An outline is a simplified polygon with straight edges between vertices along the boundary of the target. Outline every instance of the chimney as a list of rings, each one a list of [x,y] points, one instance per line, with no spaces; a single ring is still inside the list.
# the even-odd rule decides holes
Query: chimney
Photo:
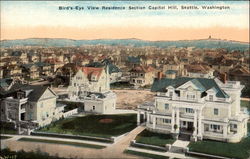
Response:
[[[227,74],[225,73],[221,73],[220,76],[221,81],[224,83],[226,83],[227,78]]]
[[[157,75],[158,80],[161,80],[162,78],[163,74],[160,70],[160,72],[158,72],[158,77]]]

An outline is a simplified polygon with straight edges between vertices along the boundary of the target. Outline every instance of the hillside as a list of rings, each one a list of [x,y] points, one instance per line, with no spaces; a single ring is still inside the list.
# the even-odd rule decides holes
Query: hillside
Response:
[[[249,44],[248,43],[233,41],[214,39],[209,39],[191,40],[169,41],[148,41],[136,39],[108,39],[86,40],[79,40],[65,39],[59,38],[61,39],[45,38],[29,38],[31,39],[9,40],[2,40],[1,43],[1,47],[25,46],[33,46],[54,47],[67,47],[74,46],[95,45],[121,45],[138,47],[147,46],[153,46],[163,48],[172,47],[170,46],[181,47],[187,47],[208,48],[224,48],[230,50],[245,50],[249,48]]]

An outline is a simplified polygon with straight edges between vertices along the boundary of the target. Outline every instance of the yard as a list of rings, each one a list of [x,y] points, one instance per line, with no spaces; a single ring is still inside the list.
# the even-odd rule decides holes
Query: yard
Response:
[[[81,135],[90,136],[109,138],[113,136],[118,136],[132,130],[137,126],[136,119],[136,114],[127,114],[123,115],[87,115],[89,116],[71,118],[60,120],[54,123],[50,124],[50,125],[39,130],[37,131],[65,134]]]
[[[17,134],[17,132],[18,134],[17,129],[14,128],[14,123],[0,122],[1,128],[1,129],[0,133],[3,134]]]
[[[171,144],[175,141],[170,134],[163,134],[151,132],[147,130],[142,131],[140,134],[139,133],[135,140],[137,141],[135,142],[146,144],[152,145],[165,147],[166,144]]]
[[[115,89],[117,90],[113,90],[115,94],[116,92],[117,98],[117,102],[116,107],[122,109],[136,109],[138,105],[144,103],[146,101],[153,101],[154,97],[154,93],[149,91],[150,90],[127,90],[119,89],[121,90]]]
[[[250,113],[250,101],[242,100],[241,101],[241,107],[246,107]]]
[[[226,143],[217,141],[203,140],[205,141],[191,142],[189,145],[190,152],[191,151],[205,153],[209,154],[216,155],[233,158],[246,159],[249,157],[250,157],[250,137],[248,134],[248,137],[244,139],[239,143]],[[248,124],[248,131],[250,134],[250,124]]]

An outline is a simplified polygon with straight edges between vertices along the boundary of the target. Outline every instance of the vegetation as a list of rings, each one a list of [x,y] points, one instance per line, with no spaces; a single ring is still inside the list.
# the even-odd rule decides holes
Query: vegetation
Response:
[[[6,139],[13,138],[9,136],[0,136],[0,138],[1,140]]]
[[[25,138],[21,138],[17,141],[33,142],[39,142],[43,143],[56,144],[70,145],[74,146],[83,147],[91,148],[100,149],[105,148],[105,146],[95,145],[83,143],[73,142],[64,141],[52,140],[39,139]]]
[[[133,88],[134,86],[128,82],[118,82],[110,84],[111,89],[120,88],[118,89],[127,88]]]
[[[2,151],[1,149],[0,156],[2,157],[7,159],[7,158],[24,159],[64,159],[66,158],[62,158],[57,156],[50,156],[48,153],[42,152],[38,149],[36,152],[26,152],[22,150],[23,151],[17,151],[19,152],[13,151],[12,151],[9,149],[3,149]]]
[[[131,150],[125,150],[124,153],[132,154],[133,155],[140,156],[145,158],[158,159],[168,159],[168,157],[159,155],[152,154],[141,152],[139,152]]]
[[[58,121],[46,127],[40,129],[39,131],[45,132],[49,132],[63,134],[83,135],[88,136],[102,137],[109,138],[112,136],[117,136],[125,133],[130,131],[136,127],[136,115],[134,114],[127,114],[123,115],[90,115],[82,117],[70,118]],[[111,122],[104,123],[106,122],[101,122],[101,120],[104,120],[107,119],[111,121]]]
[[[238,143],[226,143],[217,141],[203,140],[205,141],[191,142],[189,145],[189,150],[191,151],[198,152],[215,155],[233,158],[245,159],[249,158],[250,154],[250,136],[247,137],[240,142]],[[250,124],[248,124],[248,131],[250,134]]]
[[[242,91],[242,97],[249,98],[250,98],[250,84],[246,84],[243,90]]]
[[[163,134],[151,132],[147,130],[142,131],[140,134],[139,133],[135,140],[137,141],[135,142],[146,144],[152,145],[165,147],[166,144],[171,144],[176,140],[169,134]]]
[[[247,111],[250,111],[250,101],[247,101],[241,100],[241,107],[245,107],[249,110]]]
[[[1,128],[1,132],[0,133],[3,134],[17,134],[18,133],[16,128],[15,127],[14,123],[2,122],[0,122]]]
[[[67,112],[74,109],[79,108],[83,105],[83,103],[77,102],[63,101],[59,101],[57,102],[63,104],[67,105],[64,107],[64,111]]]

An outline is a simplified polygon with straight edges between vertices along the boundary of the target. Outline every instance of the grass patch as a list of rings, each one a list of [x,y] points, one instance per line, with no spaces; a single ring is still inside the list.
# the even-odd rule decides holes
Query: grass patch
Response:
[[[0,138],[1,140],[13,138],[9,136],[0,136]]]
[[[32,142],[48,143],[51,144],[59,144],[68,145],[80,147],[84,147],[91,148],[100,149],[105,148],[105,146],[95,145],[83,143],[73,142],[63,141],[53,140],[39,139],[25,138],[21,138],[17,141]]]
[[[114,82],[116,83],[111,83],[110,86],[111,89],[118,89],[129,88],[133,88],[134,86],[135,85],[128,83],[130,82]]]
[[[79,108],[83,105],[83,103],[77,102],[63,101],[58,101],[58,103],[65,104],[66,106],[64,108],[64,112],[67,112],[74,109]]]
[[[216,155],[233,158],[245,159],[249,157],[250,155],[250,136],[247,137],[240,142],[238,143],[227,143],[216,141],[207,140],[195,142],[191,142],[188,147],[189,147],[190,151],[199,152],[209,154]],[[248,132],[250,132],[250,124],[248,124]]]
[[[146,144],[158,146],[165,147],[166,144],[171,144],[176,140],[169,134],[163,134],[151,132],[147,130],[142,131],[140,134],[138,134],[135,140],[137,141],[135,142]]]
[[[70,118],[58,121],[49,125],[49,126],[42,128],[37,131],[43,132],[47,132],[63,134],[80,135],[89,136],[100,137],[109,138],[112,136],[118,136],[132,130],[137,126],[136,119],[136,114],[127,114],[123,115],[87,115],[89,116]],[[103,119],[112,119],[112,122],[108,123],[104,123],[99,121]]]
[[[151,154],[149,153],[139,152],[131,150],[125,150],[124,153],[125,153],[138,156],[151,158],[154,159],[168,159],[168,157],[159,155]]]
[[[241,107],[245,107],[249,110],[247,111],[250,111],[250,101],[241,100]]]
[[[2,157],[5,159],[9,159],[7,158],[12,159],[67,159],[65,158],[64,158],[56,156],[50,156],[48,153],[42,152],[38,149],[37,151],[33,152],[34,151],[30,152],[26,152],[22,150],[20,151],[11,151],[11,150],[7,148],[8,149],[4,149],[0,151],[0,155],[2,159]]]
[[[0,133],[3,134],[18,134],[17,129],[13,128],[15,127],[14,123],[6,122],[0,122],[1,128]]]

